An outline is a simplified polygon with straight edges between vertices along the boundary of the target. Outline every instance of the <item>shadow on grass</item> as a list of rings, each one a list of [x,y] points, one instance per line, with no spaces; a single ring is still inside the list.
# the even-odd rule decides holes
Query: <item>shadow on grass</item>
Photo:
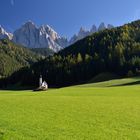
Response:
[[[29,90],[34,90],[36,88],[34,87],[18,87],[12,86],[14,87],[9,86],[11,87],[1,88],[1,90],[7,90],[16,91]]]
[[[137,81],[133,82],[121,84],[109,86],[107,87],[116,87],[123,86],[127,86],[140,85],[140,81]]]
[[[4,140],[4,132],[2,131],[0,131],[0,140]]]

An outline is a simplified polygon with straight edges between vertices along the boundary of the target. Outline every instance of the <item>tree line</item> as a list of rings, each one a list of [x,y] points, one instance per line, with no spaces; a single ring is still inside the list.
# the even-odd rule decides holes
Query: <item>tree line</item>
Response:
[[[128,76],[135,76],[139,74],[140,68],[140,21],[136,21],[129,24],[119,27],[98,32],[83,39],[68,47],[54,55],[49,57],[34,64],[30,68],[25,68],[15,73],[10,77],[9,76],[8,81],[15,83],[19,82],[23,85],[38,85],[38,80],[40,73],[44,77],[51,86],[64,86],[76,84],[83,83],[88,81],[98,74],[103,72],[107,72],[114,73],[123,77]]]

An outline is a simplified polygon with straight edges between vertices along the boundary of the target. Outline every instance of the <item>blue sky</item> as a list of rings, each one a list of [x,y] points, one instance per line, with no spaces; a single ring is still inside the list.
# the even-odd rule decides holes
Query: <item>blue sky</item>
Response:
[[[77,33],[80,27],[82,26],[88,29],[94,24],[98,26],[101,22],[109,23],[114,25],[117,26],[122,25],[125,23],[127,23],[140,18],[140,0],[0,0],[0,24],[4,26],[8,31],[12,31],[16,29],[22,25],[25,21],[31,20],[37,24],[38,25],[44,24],[48,24],[52,27],[61,35],[65,36],[70,37],[75,33]]]

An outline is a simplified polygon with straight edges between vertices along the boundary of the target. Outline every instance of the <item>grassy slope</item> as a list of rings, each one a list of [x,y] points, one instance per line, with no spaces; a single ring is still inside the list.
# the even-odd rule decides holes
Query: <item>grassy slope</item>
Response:
[[[106,87],[107,88],[99,87],[72,87],[60,89],[56,89],[50,90],[46,92],[35,93],[30,91],[0,91],[0,138],[8,140],[45,140],[82,140],[86,139],[105,140],[127,139],[132,140],[140,139],[140,85],[136,85],[132,86]],[[130,79],[127,80],[130,81]]]
[[[112,73],[106,72],[102,73],[101,73],[97,75],[90,80],[89,81],[88,83],[95,83],[103,81],[106,81],[114,79],[118,79],[121,78],[117,75]]]
[[[78,86],[83,87],[107,87],[116,86],[131,85],[140,84],[140,77],[136,77],[132,78],[128,78],[122,79],[111,80],[103,82],[92,83],[81,85]]]

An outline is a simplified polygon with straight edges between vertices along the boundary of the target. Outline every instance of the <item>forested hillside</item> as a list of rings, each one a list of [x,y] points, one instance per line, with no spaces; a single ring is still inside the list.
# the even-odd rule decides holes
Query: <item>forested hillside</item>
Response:
[[[13,72],[17,71],[21,68],[24,67],[29,66],[35,62],[38,62],[36,61],[40,60],[41,56],[38,55],[25,48],[15,44],[10,41],[5,39],[6,40],[0,40],[0,77],[5,77],[10,76]]]
[[[35,54],[41,55],[45,57],[52,55],[55,53],[54,51],[48,48],[33,48],[29,50],[32,50],[30,51],[37,53]]]
[[[59,52],[59,53],[49,57],[44,60],[34,64],[31,69],[27,69],[21,72],[23,76],[24,75],[29,75],[30,72],[30,79],[35,79],[27,83],[37,83],[39,75],[42,74],[45,79],[47,80],[50,85],[57,86],[63,86],[75,84],[85,82],[91,79],[99,73],[108,72],[114,73],[121,76],[131,76],[139,74],[140,62],[140,21],[136,21],[129,24],[119,27],[111,29],[107,29],[91,35],[79,41],[73,45]],[[22,78],[18,79],[18,76],[15,74],[11,79],[14,77],[18,81],[22,81],[23,84],[26,84],[26,79]]]

